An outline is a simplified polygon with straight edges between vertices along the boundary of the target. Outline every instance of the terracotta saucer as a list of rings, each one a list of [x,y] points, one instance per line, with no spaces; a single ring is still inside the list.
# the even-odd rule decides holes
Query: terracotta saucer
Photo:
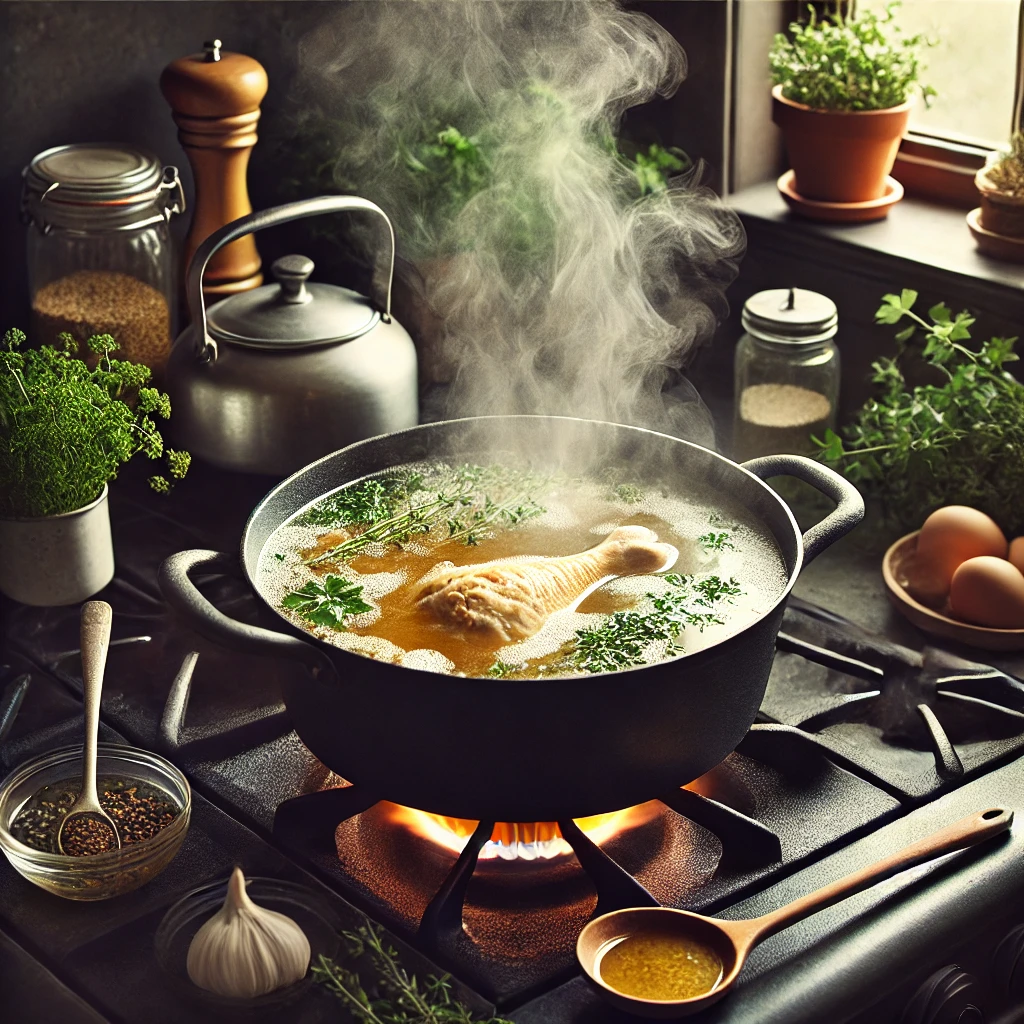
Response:
[[[983,254],[1001,260],[1015,262],[1024,262],[1024,238],[1016,238],[996,233],[985,229],[981,224],[981,207],[969,212],[966,216],[967,224],[977,244],[977,249]]]
[[[892,206],[903,198],[904,192],[903,186],[891,176],[886,177],[886,193],[879,199],[850,203],[830,202],[806,199],[794,190],[795,173],[790,169],[777,180],[777,187],[787,204],[793,212],[812,220],[845,223],[868,222],[885,218]]]
[[[906,591],[906,565],[916,551],[918,530],[897,540],[886,552],[882,564],[883,577],[891,603],[908,620],[923,631],[938,637],[991,651],[1009,651],[1024,650],[1024,629],[999,629],[977,626],[952,618],[947,614],[948,608],[937,611],[920,604]]]

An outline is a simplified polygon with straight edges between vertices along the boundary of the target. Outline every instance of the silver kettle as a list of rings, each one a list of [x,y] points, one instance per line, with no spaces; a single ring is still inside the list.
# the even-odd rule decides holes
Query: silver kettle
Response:
[[[219,468],[282,476],[355,441],[416,425],[418,419],[417,356],[411,337],[390,315],[394,260],[394,233],[389,219],[375,203],[353,196],[329,196],[292,203],[242,217],[214,232],[196,250],[187,274],[187,294],[191,323],[174,342],[164,380],[172,405],[171,431],[176,445]],[[206,310],[202,277],[212,255],[225,245],[252,232],[305,217],[351,211],[375,212],[387,225],[390,244],[387,287],[382,308],[355,291],[329,284],[308,282],[314,263],[304,256],[284,256],[271,266],[276,283],[226,297]]]

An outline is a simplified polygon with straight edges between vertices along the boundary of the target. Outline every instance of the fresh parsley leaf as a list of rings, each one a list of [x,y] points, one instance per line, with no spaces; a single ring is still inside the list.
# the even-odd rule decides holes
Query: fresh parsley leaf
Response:
[[[302,617],[313,624],[341,630],[346,629],[348,618],[369,611],[374,607],[362,599],[363,586],[354,584],[342,576],[328,575],[319,580],[310,580],[302,587],[287,594],[282,602],[282,606],[295,611]]]
[[[726,549],[734,550],[735,546],[731,541],[728,532],[717,532],[711,531],[698,537],[698,543],[707,550],[719,552]]]

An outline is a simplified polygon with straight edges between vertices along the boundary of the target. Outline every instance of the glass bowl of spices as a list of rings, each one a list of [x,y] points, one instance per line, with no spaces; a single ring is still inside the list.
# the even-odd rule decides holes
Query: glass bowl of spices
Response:
[[[0,847],[16,870],[41,888],[66,898],[84,901],[102,900],[134,890],[161,872],[175,856],[188,830],[192,795],[187,780],[171,763],[153,753],[126,746],[98,744],[97,788],[101,805],[115,821],[122,844],[120,849],[106,849],[106,836],[93,843],[87,832],[74,837],[75,857],[58,853],[57,836],[62,820],[78,795],[81,784],[82,746],[66,747],[34,758],[15,770],[0,785]]]

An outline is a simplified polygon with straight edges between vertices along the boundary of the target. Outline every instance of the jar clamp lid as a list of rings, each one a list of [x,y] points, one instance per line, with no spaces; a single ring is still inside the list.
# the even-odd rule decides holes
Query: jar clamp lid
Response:
[[[77,144],[55,147],[36,155],[23,171],[22,214],[45,232],[55,227],[87,229],[92,226],[125,229],[139,228],[185,211],[185,198],[176,167],[163,165],[152,153],[131,146],[112,144]]]
[[[781,288],[762,291],[750,297],[744,305],[741,319],[743,328],[757,340],[784,345],[804,345],[820,343],[834,337],[838,329],[837,307],[831,299],[817,292],[799,288]]]

